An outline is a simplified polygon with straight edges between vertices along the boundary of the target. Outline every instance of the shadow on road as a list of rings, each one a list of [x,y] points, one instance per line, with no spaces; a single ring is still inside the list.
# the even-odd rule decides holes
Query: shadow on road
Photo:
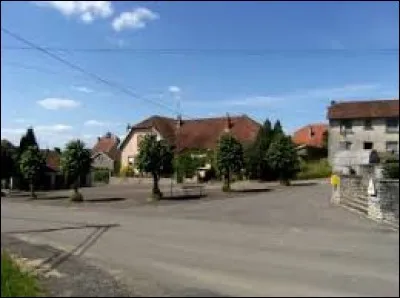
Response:
[[[105,225],[97,224],[83,224],[85,225],[73,226],[67,226],[56,228],[51,228],[31,230],[24,230],[4,232],[3,234],[17,234],[40,233],[53,232],[66,230],[87,229],[95,229],[87,236],[70,251],[59,251],[48,258],[39,264],[33,269],[40,270],[44,273],[48,273],[67,260],[73,255],[76,256],[80,256],[92,246],[96,243],[101,236],[111,228],[120,226],[120,224],[103,224]],[[43,267],[46,266],[47,268]]]
[[[82,202],[87,203],[105,203],[109,202],[122,201],[126,200],[126,198],[114,197],[108,197],[104,198],[88,199],[87,199]]]
[[[236,193],[255,193],[268,192],[273,190],[270,188],[256,188],[252,189],[234,189],[229,192]]]

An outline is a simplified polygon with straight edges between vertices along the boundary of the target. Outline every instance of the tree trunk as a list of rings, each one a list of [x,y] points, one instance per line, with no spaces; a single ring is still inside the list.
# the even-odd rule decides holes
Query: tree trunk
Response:
[[[73,186],[73,193],[71,199],[72,201],[77,202],[82,202],[83,200],[83,196],[79,193],[78,188],[79,183],[78,178],[74,181]]]
[[[223,189],[221,189],[225,192],[231,191],[230,190],[230,171],[228,170],[224,176],[224,180]]]
[[[152,173],[153,179],[153,184],[152,195],[153,199],[160,199],[162,195],[162,194],[159,188],[159,175],[158,177],[157,173]]]
[[[36,199],[36,195],[34,191],[34,184],[32,180],[31,180],[29,185],[30,187],[31,198],[34,199]]]

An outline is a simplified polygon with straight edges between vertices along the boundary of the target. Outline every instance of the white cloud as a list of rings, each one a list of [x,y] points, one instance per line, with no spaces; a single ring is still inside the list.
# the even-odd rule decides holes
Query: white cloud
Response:
[[[123,12],[117,17],[112,21],[112,26],[115,31],[120,31],[124,29],[140,29],[145,28],[148,22],[153,21],[159,19],[159,15],[144,7],[140,7],[128,12]]]
[[[73,86],[72,89],[73,89],[80,92],[87,93],[92,93],[95,91],[87,87],[83,86]]]
[[[73,127],[69,125],[60,124],[57,124],[53,125],[42,125],[34,126],[33,129],[38,132],[43,133],[50,134],[68,131],[72,130]]]
[[[33,123],[34,121],[34,120],[22,118],[17,118],[13,120],[16,123],[20,124],[24,124]]]
[[[89,120],[85,122],[84,125],[87,126],[105,126],[109,124],[107,122],[103,122],[96,120]]]
[[[48,98],[41,100],[37,101],[37,103],[41,106],[46,109],[52,110],[65,109],[71,109],[80,106],[80,102],[73,100],[69,99],[55,98]]]
[[[169,92],[174,93],[180,93],[181,91],[181,89],[177,86],[169,86],[168,88]]]
[[[114,13],[111,1],[34,1],[35,4],[39,6],[48,7],[54,8],[66,16],[78,16],[83,22],[87,23],[91,23],[97,18],[106,18],[111,16]]]

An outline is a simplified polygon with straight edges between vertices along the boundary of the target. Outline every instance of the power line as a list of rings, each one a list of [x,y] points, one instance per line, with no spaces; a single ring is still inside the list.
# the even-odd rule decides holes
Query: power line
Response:
[[[295,55],[302,55],[315,54],[313,55],[352,54],[391,55],[399,53],[399,49],[392,48],[372,49],[216,49],[207,49],[173,48],[74,48],[52,47],[41,47],[45,50],[71,53],[75,52],[86,53],[132,53],[141,54],[172,55],[218,55],[220,54],[225,55],[230,54],[244,56],[262,56],[274,54]],[[3,46],[0,50],[33,50],[31,47],[17,46]]]
[[[90,77],[95,80],[100,82],[110,87],[118,89],[119,91],[137,99],[149,102],[160,107],[162,107],[176,113],[176,111],[169,106],[166,105],[151,99],[146,99],[128,89],[113,82],[103,78],[95,74],[90,72],[79,66],[70,62],[66,59],[62,58],[46,49],[39,46],[30,41],[29,41],[15,33],[14,33],[7,29],[1,26],[1,30],[5,33],[22,42],[30,47],[39,51],[66,65],[71,68],[84,74]]]

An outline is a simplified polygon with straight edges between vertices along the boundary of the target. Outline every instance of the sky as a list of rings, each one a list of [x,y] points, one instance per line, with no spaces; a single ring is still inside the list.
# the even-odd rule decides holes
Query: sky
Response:
[[[63,147],[70,139],[80,138],[89,146],[93,145],[99,136],[109,131],[123,138],[128,124],[134,124],[152,115],[176,116],[178,111],[186,118],[211,117],[246,114],[261,123],[267,118],[273,121],[280,120],[286,132],[291,133],[301,126],[326,121],[326,112],[331,100],[354,100],[399,98],[399,2],[371,2],[193,2],[151,1],[147,2],[89,1],[1,1],[1,26],[32,44],[27,44],[1,31],[1,136],[17,144],[28,126],[33,126],[41,148]],[[33,44],[86,71],[82,73],[35,48]]]

